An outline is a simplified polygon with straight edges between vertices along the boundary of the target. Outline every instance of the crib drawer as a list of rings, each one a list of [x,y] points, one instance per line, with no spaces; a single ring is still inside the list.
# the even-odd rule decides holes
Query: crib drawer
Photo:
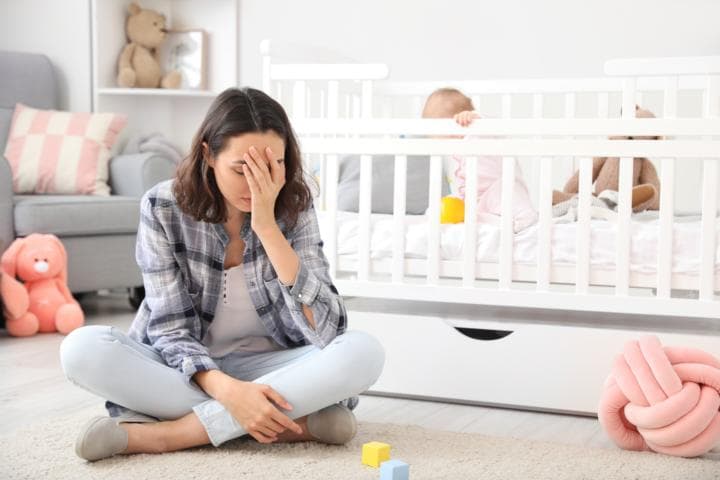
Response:
[[[657,334],[664,345],[682,345],[705,349],[716,354],[720,353],[720,337],[716,335],[684,334],[555,325],[498,323],[479,320],[448,320],[432,316],[393,314],[350,310],[350,328],[365,331],[379,339],[386,351],[386,361],[383,373],[370,392],[425,397],[544,410],[595,414],[604,380],[610,371],[613,359],[621,351],[625,342],[650,333]],[[505,337],[489,340],[488,331],[499,329],[513,331]]]

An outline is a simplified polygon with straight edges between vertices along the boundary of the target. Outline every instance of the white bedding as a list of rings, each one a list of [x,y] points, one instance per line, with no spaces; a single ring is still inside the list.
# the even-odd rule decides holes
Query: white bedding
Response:
[[[680,217],[674,222],[673,241],[673,273],[697,274],[699,270],[701,246],[701,225],[699,217]],[[639,273],[653,273],[657,271],[657,255],[659,223],[657,219],[645,220],[633,219],[631,223],[631,271]],[[604,220],[591,220],[591,269],[614,269],[616,258],[616,223]],[[577,223],[554,223],[552,238],[552,261],[554,265],[574,265],[576,256],[576,237]],[[371,217],[371,259],[392,258],[393,215],[374,213]],[[406,215],[406,258],[426,258],[428,232],[426,215]],[[338,233],[337,242],[339,255],[357,257],[359,234],[359,218],[357,213],[340,211],[337,222]],[[494,263],[498,261],[500,238],[500,229],[496,225],[478,224],[476,261]],[[513,258],[515,264],[537,265],[538,226],[535,225],[515,235]],[[462,260],[464,237],[464,224],[441,225],[440,260]],[[327,212],[317,211],[322,237],[327,239],[329,226]],[[716,271],[720,271],[720,218],[716,223],[716,253],[715,257]]]

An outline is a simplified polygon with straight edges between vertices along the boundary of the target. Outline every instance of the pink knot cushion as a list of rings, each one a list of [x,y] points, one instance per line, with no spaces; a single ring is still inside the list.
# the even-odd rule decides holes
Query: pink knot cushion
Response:
[[[648,336],[636,341],[630,341],[625,345],[623,354],[616,357],[612,372],[607,380],[598,410],[599,421],[609,436],[619,447],[630,450],[650,450],[675,456],[690,457],[702,455],[720,444],[720,360],[708,353],[692,348],[662,347],[657,337]]]

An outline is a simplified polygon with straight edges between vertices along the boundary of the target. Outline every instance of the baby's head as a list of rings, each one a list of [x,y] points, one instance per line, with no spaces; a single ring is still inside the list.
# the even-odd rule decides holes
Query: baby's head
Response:
[[[470,111],[474,109],[471,99],[455,88],[441,88],[436,90],[427,98],[422,114],[422,118],[453,118],[454,115],[464,111]]]

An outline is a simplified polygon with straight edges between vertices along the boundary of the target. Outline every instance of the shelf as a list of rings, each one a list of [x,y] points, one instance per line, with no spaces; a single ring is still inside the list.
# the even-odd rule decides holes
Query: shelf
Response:
[[[165,15],[167,30],[201,30],[205,32],[204,61],[205,89],[121,88],[117,82],[118,60],[127,43],[125,27],[129,13],[129,6],[137,0],[91,0],[92,62],[93,108],[94,112],[110,112],[125,115],[128,120],[124,131],[126,136],[159,133],[170,143],[177,147],[186,155],[189,151],[192,140],[202,122],[210,104],[224,88],[238,85],[238,22],[239,0],[141,0],[142,7],[151,9]]]
[[[206,97],[210,98],[218,95],[218,93],[206,90],[171,89],[151,88],[100,88],[96,91],[100,95],[133,96],[153,96],[176,97]]]

